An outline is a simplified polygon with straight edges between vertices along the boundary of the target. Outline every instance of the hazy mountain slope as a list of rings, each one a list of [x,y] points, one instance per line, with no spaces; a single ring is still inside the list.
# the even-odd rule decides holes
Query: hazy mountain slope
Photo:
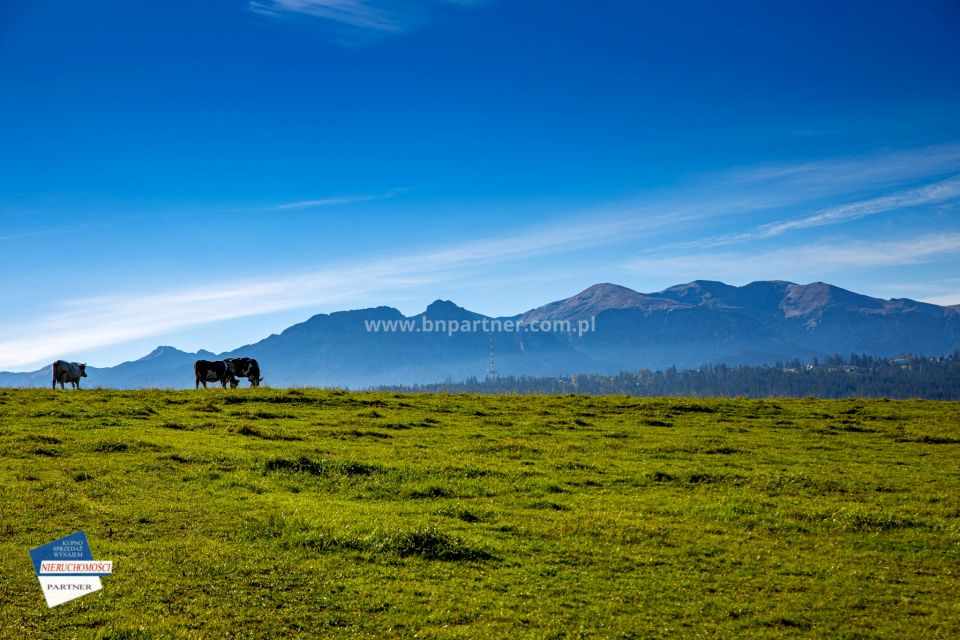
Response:
[[[903,299],[881,300],[823,283],[803,285],[780,281],[755,282],[739,288],[714,281],[696,281],[654,293],[642,294],[620,287],[598,285],[567,299],[526,312],[523,318],[560,319],[571,316],[569,309],[575,308],[577,317],[595,316],[597,332],[571,340],[580,349],[595,357],[640,367],[661,368],[672,364],[689,367],[705,362],[758,363],[854,351],[876,355],[894,355],[905,351],[936,355],[952,351],[960,342],[960,315],[953,309]]]
[[[423,318],[429,319],[436,326],[449,327],[451,322],[482,321],[485,317],[462,308],[448,301],[436,301],[421,314],[411,316],[413,331],[368,331],[365,322],[406,320],[398,310],[386,307],[319,315],[259,342],[242,347],[226,355],[248,355],[270,365],[269,374],[274,384],[290,385],[305,384],[316,385],[359,386],[436,381],[486,375],[491,338],[498,370],[505,374],[523,374],[578,370],[582,368],[607,370],[563,338],[548,334],[463,332],[459,329],[450,336],[446,330],[424,331]]]
[[[960,347],[960,310],[903,299],[881,300],[823,283],[802,285],[781,281],[756,282],[739,287],[712,281],[696,281],[649,294],[608,283],[595,285],[577,294],[509,318],[487,318],[448,301],[436,300],[422,313],[408,318],[389,306],[316,315],[275,335],[217,356],[208,352],[188,353],[165,345],[141,359],[102,369],[89,368],[83,387],[193,387],[193,361],[242,355],[258,358],[266,384],[277,386],[310,385],[352,387],[436,382],[486,376],[491,345],[499,373],[506,375],[565,375],[576,372],[614,373],[624,370],[663,369],[672,365],[689,368],[706,363],[753,364],[854,352],[886,357],[906,352],[930,355],[947,354]],[[568,321],[573,332],[509,331],[485,332],[483,321],[542,323],[550,321]],[[31,373],[0,373],[0,386],[49,386],[50,366]],[[409,323],[408,330],[371,330],[373,323]],[[579,334],[581,323],[591,329]]]

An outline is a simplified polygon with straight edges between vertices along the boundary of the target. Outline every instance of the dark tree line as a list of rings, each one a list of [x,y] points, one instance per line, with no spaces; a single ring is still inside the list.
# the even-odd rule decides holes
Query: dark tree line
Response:
[[[858,397],[917,398],[943,400],[960,400],[960,354],[956,350],[950,357],[938,358],[905,355],[898,358],[879,358],[860,354],[836,355],[806,363],[797,360],[761,366],[706,365],[694,370],[678,370],[672,367],[664,371],[623,372],[616,375],[578,374],[567,377],[546,377],[508,376],[484,379],[470,378],[464,381],[421,385],[381,387],[393,391],[510,394],[566,394],[703,397],[802,397],[835,398]]]

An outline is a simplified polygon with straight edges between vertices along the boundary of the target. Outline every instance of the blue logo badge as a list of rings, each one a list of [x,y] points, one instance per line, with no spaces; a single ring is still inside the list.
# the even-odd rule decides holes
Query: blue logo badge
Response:
[[[100,561],[94,560],[86,535],[82,530],[73,534],[33,549],[29,553],[49,608],[102,589],[100,576],[112,574],[112,561]]]

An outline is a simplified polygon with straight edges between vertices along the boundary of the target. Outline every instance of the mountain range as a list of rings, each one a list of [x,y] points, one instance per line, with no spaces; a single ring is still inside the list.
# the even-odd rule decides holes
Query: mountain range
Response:
[[[88,367],[84,387],[136,388],[151,387],[183,388],[192,386],[194,360],[242,356],[258,358],[267,386],[329,386],[359,388],[381,385],[427,383],[487,376],[491,351],[499,374],[543,376],[697,367],[702,364],[760,364],[852,353],[887,356],[903,353],[943,355],[960,347],[960,306],[946,307],[904,299],[880,300],[821,282],[803,285],[782,281],[761,281],[738,287],[714,281],[697,281],[646,294],[613,284],[597,284],[573,296],[511,317],[489,318],[440,299],[429,305],[423,313],[408,317],[390,306],[321,314],[250,345],[217,355],[207,351],[189,353],[163,345],[141,359],[105,368]],[[0,373],[0,386],[49,386],[50,366],[31,373]],[[568,322],[573,331],[532,331],[531,327]],[[459,329],[450,336],[446,329],[455,323]],[[408,323],[411,330],[399,331],[399,323]],[[511,323],[524,329],[508,330]],[[381,330],[395,322],[394,330]],[[379,322],[381,331],[370,330]]]

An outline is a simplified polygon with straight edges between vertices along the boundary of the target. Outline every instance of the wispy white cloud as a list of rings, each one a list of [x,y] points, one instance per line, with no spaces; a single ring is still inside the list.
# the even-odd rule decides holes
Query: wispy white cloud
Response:
[[[960,177],[953,178],[918,188],[869,199],[828,209],[807,217],[762,225],[753,235],[760,238],[776,236],[789,231],[835,224],[854,220],[888,211],[948,201],[960,197]]]
[[[677,249],[707,248],[771,238],[793,231],[844,223],[892,211],[904,210],[914,207],[948,202],[960,198],[960,175],[920,187],[822,209],[810,215],[763,224],[747,231],[671,245]]]
[[[404,3],[383,0],[253,0],[249,7],[256,12],[275,15],[299,14],[332,21],[361,29],[385,32],[400,32],[412,24],[415,18],[411,11],[412,2],[404,9]]]
[[[702,278],[706,274],[712,279],[737,281],[775,279],[794,280],[834,273],[840,270],[889,267],[925,263],[960,254],[960,232],[930,233],[897,240],[875,242],[861,241],[841,241],[813,243],[775,249],[757,253],[736,251],[713,252],[645,258],[631,261],[626,265],[629,269],[647,274],[668,274],[680,280]]]
[[[960,288],[960,277],[937,277],[935,278],[926,278],[922,280],[903,280],[884,284],[884,288],[889,291],[893,297],[912,296],[919,301],[929,301],[942,296],[954,295]]]
[[[960,277],[944,277],[927,278],[921,281],[911,280],[885,284],[885,289],[893,292],[896,297],[911,296],[920,301],[945,306],[960,305]]]
[[[481,4],[480,2],[468,0],[251,0],[249,6],[252,11],[264,15],[277,17],[303,16],[324,21],[330,25],[338,26],[356,34],[387,34],[403,32],[426,21],[432,5],[441,5],[445,4],[465,6]]]
[[[37,229],[0,235],[0,242],[55,235],[74,233],[86,228],[90,225],[68,225],[70,226],[53,227]]]
[[[316,208],[345,205],[366,202],[389,200],[405,192],[405,189],[394,189],[384,193],[337,196],[308,200],[290,202],[266,207],[267,209],[280,210],[294,210]]]
[[[773,164],[731,169],[721,178],[733,184],[746,185],[758,183],[773,184],[805,190],[809,194],[847,189],[874,188],[887,188],[894,185],[903,185],[917,179],[928,179],[955,173],[960,169],[960,141],[922,147],[894,150],[855,157],[780,164]]]
[[[944,306],[949,306],[960,305],[960,291],[950,294],[923,298],[921,301]]]

